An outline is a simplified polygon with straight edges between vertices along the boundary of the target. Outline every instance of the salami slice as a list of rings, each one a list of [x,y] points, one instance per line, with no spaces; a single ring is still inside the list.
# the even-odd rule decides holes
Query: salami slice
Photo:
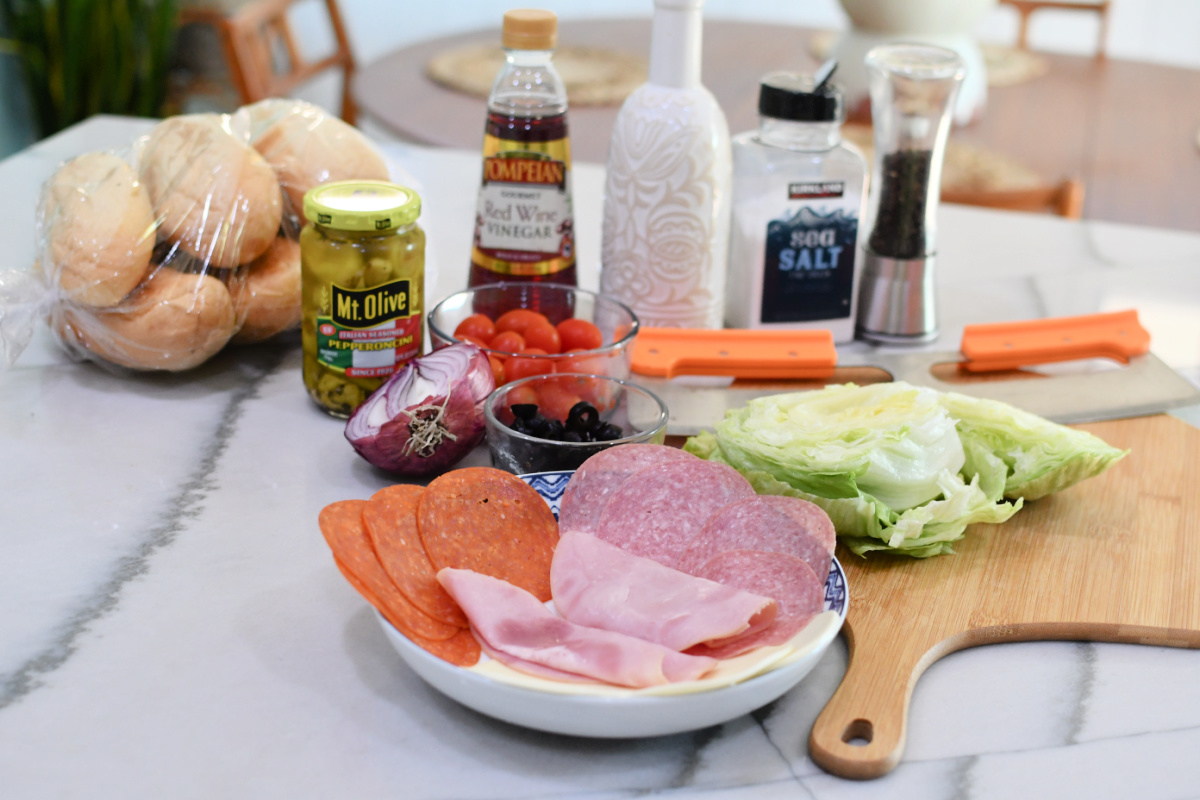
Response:
[[[728,550],[712,558],[697,571],[697,576],[777,600],[777,614],[774,624],[762,630],[713,645],[702,644],[688,650],[689,654],[723,658],[730,658],[759,646],[783,644],[804,628],[812,618],[823,610],[825,577],[818,578],[806,561],[787,554],[747,550]]]
[[[395,587],[379,562],[361,518],[367,501],[347,500],[333,503],[323,509],[319,516],[319,526],[333,553],[337,566],[347,577],[352,585],[400,631],[411,638],[418,637],[430,640],[448,639],[462,628],[433,619],[415,606]]]
[[[590,457],[577,469],[565,488],[560,507],[559,521],[562,531],[596,532],[601,514],[611,495],[627,478],[643,469],[664,463],[698,460],[695,456],[677,448],[652,444],[627,444],[606,449]]]
[[[380,562],[388,576],[409,601],[430,616],[443,622],[465,628],[468,624],[465,614],[437,581],[435,572],[419,536],[417,521],[418,502],[425,490],[420,486],[397,484],[377,491],[366,504],[362,516]]]
[[[438,477],[428,485],[418,504],[418,527],[421,541],[435,570],[449,568],[470,570],[504,580],[529,592],[543,602],[551,598],[549,574],[554,550],[558,537],[558,525],[549,507],[536,490],[514,475],[492,468],[477,467],[454,470]]]
[[[754,495],[754,490],[745,478],[732,468],[724,464],[696,459],[692,461],[669,462],[645,468],[636,473],[636,478],[623,482],[611,495],[600,518],[596,533],[598,537],[629,552],[673,567],[710,515],[728,504]]]
[[[828,574],[835,545],[834,526],[826,513],[814,504],[798,498],[764,495],[745,499],[729,504],[709,517],[700,532],[685,550],[675,568],[693,574],[713,557],[727,550],[753,550],[784,553],[803,559],[822,580]]]

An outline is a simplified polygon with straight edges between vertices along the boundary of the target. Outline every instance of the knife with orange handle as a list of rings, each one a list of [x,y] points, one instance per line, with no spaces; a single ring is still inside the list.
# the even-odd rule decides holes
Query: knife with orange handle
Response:
[[[830,330],[729,329],[721,330],[654,328],[640,329],[632,355],[632,370],[638,374],[667,378],[683,375],[719,375],[752,379],[822,379],[832,377],[839,360]],[[1149,351],[1150,335],[1140,324],[1135,310],[1120,312],[965,326],[960,348],[963,357],[959,367],[969,372],[992,372],[1050,363],[1100,357],[1106,357],[1124,363]]]
[[[1088,315],[966,326],[959,352],[853,346],[839,354],[828,330],[717,330],[641,328],[635,341],[631,366],[639,381],[661,396],[671,411],[668,433],[688,435],[712,424],[727,411],[763,394],[813,388],[824,383],[898,381],[1004,401],[1058,422],[1079,422],[1141,415],[1200,402],[1200,391],[1149,351],[1150,337],[1133,310]],[[1087,365],[1056,375],[1022,368],[1067,361],[1105,357],[1126,365],[1122,368],[1094,369]],[[671,381],[678,376],[722,376],[756,382],[720,384]]]

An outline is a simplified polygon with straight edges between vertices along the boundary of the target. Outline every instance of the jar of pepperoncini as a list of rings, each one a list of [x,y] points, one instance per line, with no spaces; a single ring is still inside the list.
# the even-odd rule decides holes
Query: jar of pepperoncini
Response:
[[[320,185],[305,194],[303,206],[308,223],[301,232],[303,381],[312,399],[331,415],[346,418],[390,375],[421,352],[425,235],[416,222],[420,212],[420,198],[410,189],[383,181],[344,181]]]

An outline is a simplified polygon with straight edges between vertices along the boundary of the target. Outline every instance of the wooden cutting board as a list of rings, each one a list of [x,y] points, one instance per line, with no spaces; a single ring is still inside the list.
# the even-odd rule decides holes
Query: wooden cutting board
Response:
[[[1131,453],[1103,475],[1027,505],[1004,525],[974,525],[956,546],[957,554],[920,560],[894,556],[860,558],[840,548],[838,556],[846,571],[850,603],[844,630],[849,646],[849,664],[843,681],[815,723],[810,739],[811,757],[825,770],[844,777],[862,779],[880,777],[898,764],[905,748],[908,711],[914,684],[929,665],[948,653],[978,644],[1034,640],[1086,640],[1200,648],[1200,430],[1172,417],[1160,415],[1078,426]]]

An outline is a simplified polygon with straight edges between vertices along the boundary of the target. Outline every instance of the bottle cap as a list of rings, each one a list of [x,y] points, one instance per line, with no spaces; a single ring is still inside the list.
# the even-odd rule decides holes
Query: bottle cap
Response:
[[[359,231],[386,231],[412,224],[419,216],[421,205],[419,196],[410,189],[384,181],[357,180],[328,183],[315,187],[305,194],[303,202],[305,217],[310,221],[336,230]]]
[[[813,76],[782,72],[768,74],[762,79],[758,108],[760,114],[767,117],[793,121],[820,122],[842,121],[844,115],[842,91],[826,79],[819,84]]]
[[[502,46],[506,49],[525,50],[554,50],[557,44],[557,17],[552,11],[533,9],[514,9],[505,13],[503,20]]]

